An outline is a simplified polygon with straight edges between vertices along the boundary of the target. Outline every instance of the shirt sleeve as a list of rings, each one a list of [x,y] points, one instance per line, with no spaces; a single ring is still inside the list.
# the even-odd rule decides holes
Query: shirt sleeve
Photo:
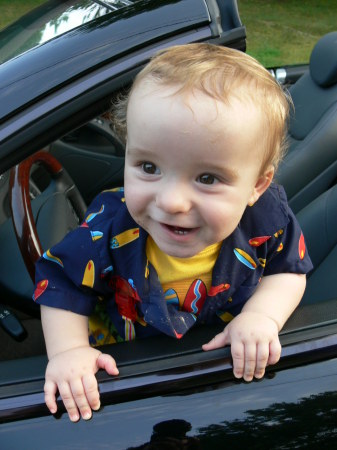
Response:
[[[305,274],[311,271],[313,267],[311,260],[306,247],[305,239],[299,224],[294,214],[287,205],[289,222],[286,226],[275,232],[270,241],[268,251],[264,273],[264,275],[270,275],[280,273],[292,273]]]
[[[62,241],[45,252],[36,264],[36,284],[33,299],[39,304],[68,310],[80,314],[89,316],[93,311],[99,297],[107,294],[108,286],[103,281],[102,275],[113,268],[108,255],[109,241],[109,228],[111,210],[105,207],[104,196],[96,199],[89,208],[85,220],[80,227],[70,232]]]

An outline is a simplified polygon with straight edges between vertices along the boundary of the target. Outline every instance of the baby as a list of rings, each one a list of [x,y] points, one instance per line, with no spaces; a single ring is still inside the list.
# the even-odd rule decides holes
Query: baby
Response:
[[[282,90],[267,71],[254,59],[239,51],[207,44],[192,44],[173,47],[158,54],[137,76],[125,105],[126,143],[125,172],[125,188],[103,192],[93,202],[82,225],[45,253],[37,264],[35,299],[41,306],[42,321],[49,360],[46,372],[45,401],[52,414],[57,411],[56,394],[58,390],[71,420],[87,419],[101,406],[95,372],[104,368],[110,375],[118,375],[118,369],[113,358],[90,346],[88,335],[88,318],[103,300],[117,334],[124,340],[164,333],[179,339],[195,324],[226,322],[225,330],[203,345],[204,351],[231,345],[234,375],[247,381],[264,376],[266,366],[279,361],[281,350],[278,333],[301,299],[305,288],[305,275],[312,267],[298,223],[287,205],[284,190],[271,182],[283,152],[289,103]]]

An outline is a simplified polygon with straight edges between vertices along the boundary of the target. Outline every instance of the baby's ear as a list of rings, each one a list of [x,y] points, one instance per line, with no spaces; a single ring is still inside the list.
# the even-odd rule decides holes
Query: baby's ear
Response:
[[[259,176],[257,180],[251,196],[248,203],[249,206],[253,206],[257,201],[262,194],[267,190],[271,183],[273,179],[275,170],[273,166],[269,166],[263,174]]]

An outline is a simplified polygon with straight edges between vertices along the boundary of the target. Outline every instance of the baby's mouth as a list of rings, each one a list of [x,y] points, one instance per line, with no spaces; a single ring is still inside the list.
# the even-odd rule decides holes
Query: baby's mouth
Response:
[[[175,226],[167,225],[165,225],[169,230],[175,234],[182,235],[186,235],[191,232],[195,228],[187,228]]]

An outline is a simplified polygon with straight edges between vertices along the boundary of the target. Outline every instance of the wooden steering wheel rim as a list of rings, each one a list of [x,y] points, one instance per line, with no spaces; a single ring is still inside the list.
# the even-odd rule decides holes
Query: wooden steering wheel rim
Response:
[[[73,183],[71,179],[60,163],[50,154],[45,151],[39,151],[11,169],[10,177],[9,190],[10,203],[12,219],[17,240],[21,253],[27,269],[33,282],[35,277],[35,263],[39,257],[43,254],[43,251],[36,227],[31,205],[29,180],[32,166],[37,163],[42,164],[47,170],[51,174],[52,178],[59,178],[68,186],[69,182]],[[80,199],[80,212],[84,211],[85,207],[83,199]]]

